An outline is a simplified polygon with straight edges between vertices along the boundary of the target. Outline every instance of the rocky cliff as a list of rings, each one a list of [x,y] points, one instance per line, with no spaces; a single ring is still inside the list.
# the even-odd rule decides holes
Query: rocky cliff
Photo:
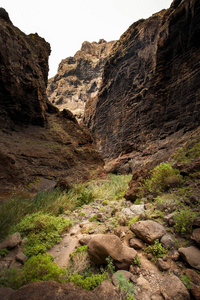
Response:
[[[92,139],[90,134],[87,130],[80,127],[72,113],[66,110],[59,112],[47,99],[46,91],[48,71],[48,57],[50,53],[50,45],[43,39],[36,34],[31,34],[27,36],[12,24],[6,11],[0,8],[0,41],[1,45],[0,52],[0,157],[0,191],[7,189],[11,189],[20,185],[42,179],[51,180],[45,182],[50,185],[60,178],[68,178],[73,182],[87,177],[91,171],[103,165],[103,161],[101,157],[92,145]]]
[[[177,0],[172,3],[170,9],[162,11],[145,20],[140,20],[132,25],[121,37],[112,50],[104,68],[102,85],[95,101],[89,101],[86,105],[85,122],[92,132],[98,148],[106,159],[126,155],[126,161],[133,158],[136,152],[144,158],[159,152],[158,156],[166,156],[184,134],[198,127],[200,123],[200,84],[199,80],[200,72],[200,2],[196,0]],[[137,157],[133,165],[137,163]]]
[[[61,61],[56,76],[50,79],[48,85],[47,94],[50,101],[54,104],[61,110],[65,108],[71,110],[78,119],[82,119],[84,112],[85,104],[87,100],[94,97],[97,93],[100,86],[101,81],[102,77],[103,67],[106,61],[108,55],[111,49],[115,42],[107,42],[103,39],[98,42],[89,43],[87,41],[83,43],[81,48],[73,57],[69,57]]]

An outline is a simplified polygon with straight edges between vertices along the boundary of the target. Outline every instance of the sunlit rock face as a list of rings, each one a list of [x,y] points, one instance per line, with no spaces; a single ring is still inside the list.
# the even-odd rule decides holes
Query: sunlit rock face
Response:
[[[65,108],[70,109],[77,118],[77,119],[82,120],[83,115],[86,101],[96,95],[99,89],[102,77],[103,67],[106,61],[108,55],[111,49],[115,42],[107,42],[103,39],[98,42],[89,43],[87,41],[83,43],[81,49],[72,57],[68,57],[60,62],[57,75],[49,80],[47,92],[49,100],[61,110]]]
[[[85,122],[90,129],[96,141],[96,145],[105,158],[115,158],[126,153],[140,152],[145,155],[150,154],[153,147],[159,149],[164,140],[171,137],[171,145],[173,145],[173,135],[175,140],[186,132],[190,131],[198,127],[200,122],[200,35],[200,2],[196,0],[175,0],[168,10],[164,10],[145,20],[140,20],[132,25],[121,37],[112,50],[104,68],[102,84],[97,97],[86,104]]]

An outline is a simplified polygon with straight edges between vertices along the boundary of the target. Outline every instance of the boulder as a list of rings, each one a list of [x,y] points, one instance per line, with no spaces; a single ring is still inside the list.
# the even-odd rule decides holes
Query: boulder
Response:
[[[34,282],[27,285],[23,286],[18,290],[11,293],[11,295],[4,299],[11,300],[34,300],[38,299],[43,300],[53,300],[57,299],[62,300],[75,300],[79,299],[84,300],[98,300],[99,298],[91,292],[85,290],[78,287],[73,283],[64,284],[60,284],[54,281],[41,281],[37,282]]]
[[[164,295],[164,299],[177,300],[190,300],[190,296],[188,291],[187,289],[178,277],[174,275],[168,275],[170,276],[166,276],[162,282],[161,286],[163,297]]]
[[[135,250],[139,250],[142,249],[143,245],[141,241],[140,240],[136,238],[132,238],[132,240],[131,238],[129,242],[130,246],[131,247],[135,249]]]
[[[191,238],[199,247],[200,245],[200,228],[195,228],[197,229],[194,229],[192,234]]]
[[[197,247],[191,246],[190,247],[184,248],[179,248],[178,251],[183,259],[192,267],[198,270],[200,270],[200,251]]]
[[[157,264],[160,271],[165,271],[169,270],[170,267],[169,264],[162,259],[160,258],[158,258]]]
[[[193,285],[190,290],[191,293],[195,300],[199,300],[200,298],[200,286],[194,285]]]
[[[132,210],[133,215],[134,216],[132,217],[137,216],[143,213],[145,210],[144,204],[140,204],[142,205],[132,205],[130,208],[131,212]]]
[[[0,287],[0,299],[3,300],[12,299],[11,295],[16,291],[11,288],[2,287],[1,289]]]
[[[172,235],[168,233],[166,233],[161,239],[160,241],[162,245],[163,246],[168,249],[174,248],[173,247],[175,244],[175,240],[173,236],[174,235]]]
[[[19,233],[17,232],[15,233],[10,236],[5,240],[1,243],[0,244],[0,249],[4,249],[5,248],[10,249],[14,248],[18,245],[19,245],[21,241],[21,237]]]
[[[148,221],[141,221],[131,224],[130,228],[135,234],[138,237],[145,242],[152,244],[156,239],[160,239],[162,236],[166,234],[166,231],[164,227],[158,223],[154,221],[150,220],[146,220]]]
[[[118,291],[118,290],[111,282],[107,281],[103,281],[100,285],[93,290],[93,293],[102,300],[115,300],[119,298]]]
[[[16,261],[21,262],[19,263],[24,264],[28,259],[26,255],[22,252],[20,251],[16,256],[16,258],[15,256]]]
[[[120,269],[128,269],[131,264],[135,258],[137,254],[137,252],[133,249],[126,246],[122,244],[121,240],[115,235],[109,235],[99,234],[92,238],[91,239],[88,244],[88,252],[91,260],[97,265],[106,264],[106,258],[109,256],[113,259],[115,266]]]
[[[197,273],[195,270],[189,269],[187,269],[183,271],[183,274],[186,274],[191,280],[192,284],[197,285],[199,285],[200,287],[200,275],[198,274]]]

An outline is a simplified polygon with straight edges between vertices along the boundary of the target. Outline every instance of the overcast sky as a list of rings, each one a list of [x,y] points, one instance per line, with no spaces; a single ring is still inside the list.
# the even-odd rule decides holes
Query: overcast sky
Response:
[[[6,9],[9,14],[10,18],[14,25],[27,34],[38,32],[37,33],[51,44],[51,54],[49,63],[50,67],[49,78],[56,74],[58,66],[62,59],[74,55],[81,47],[82,42],[87,41],[98,41],[103,38],[107,41],[119,39],[121,35],[125,32],[132,23],[142,18],[146,18],[159,11],[170,6],[172,0],[59,0],[55,1],[49,0],[0,0],[0,6]]]

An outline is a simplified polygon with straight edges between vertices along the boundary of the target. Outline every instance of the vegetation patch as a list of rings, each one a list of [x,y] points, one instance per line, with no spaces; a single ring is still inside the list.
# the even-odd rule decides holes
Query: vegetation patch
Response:
[[[140,190],[138,196],[142,197],[148,194],[158,195],[162,192],[169,190],[171,187],[175,187],[181,184],[183,180],[181,175],[180,174],[179,170],[175,169],[168,163],[161,163],[161,164],[155,167],[150,173],[150,178],[143,180],[143,181],[140,186],[139,189]]]
[[[168,250],[163,247],[161,243],[160,243],[158,239],[156,239],[153,245],[149,245],[146,249],[146,251],[145,249],[146,253],[152,253],[155,258],[161,258],[166,254],[168,253]]]
[[[177,209],[174,215],[174,219],[175,223],[174,227],[176,232],[182,234],[180,235],[190,234],[192,231],[192,223],[195,218],[196,216],[197,218],[198,213],[191,210],[192,209],[188,207],[185,208],[178,211]]]
[[[47,249],[49,249],[54,245],[59,243],[61,239],[61,234],[67,231],[72,224],[71,221],[63,217],[59,217],[48,215],[50,214],[34,213],[36,214],[29,215],[23,218],[17,225],[12,227],[10,233],[18,232],[21,234],[22,238],[27,237],[28,239],[26,246],[26,255],[30,257],[31,256],[36,255],[40,253],[45,253]]]

